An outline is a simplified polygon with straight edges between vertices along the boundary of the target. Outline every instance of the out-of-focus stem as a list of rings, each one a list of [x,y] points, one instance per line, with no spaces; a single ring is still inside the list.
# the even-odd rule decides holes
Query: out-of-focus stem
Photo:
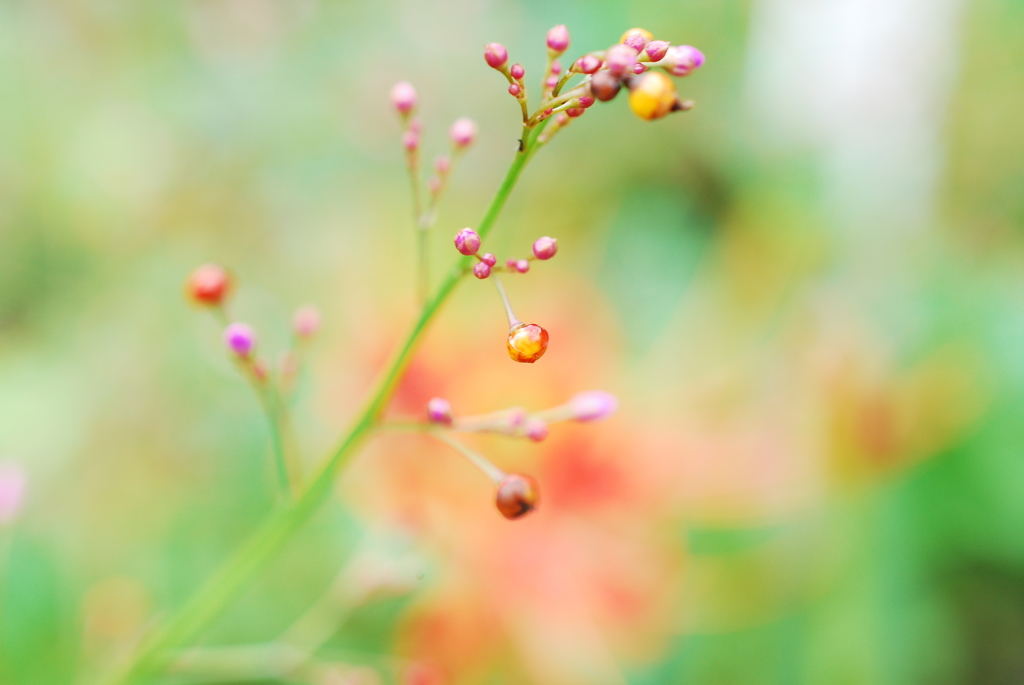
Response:
[[[274,512],[192,598],[166,619],[140,643],[136,651],[121,670],[99,681],[105,685],[123,685],[154,676],[167,664],[172,651],[194,637],[224,610],[246,584],[278,553],[294,532],[312,516],[331,493],[335,477],[378,423],[424,331],[461,279],[473,258],[463,257],[458,260],[433,296],[428,300],[355,421],[332,455],[325,462],[297,499]],[[515,156],[502,183],[477,229],[482,238],[490,232],[533,151],[533,145],[543,126],[538,126]]]

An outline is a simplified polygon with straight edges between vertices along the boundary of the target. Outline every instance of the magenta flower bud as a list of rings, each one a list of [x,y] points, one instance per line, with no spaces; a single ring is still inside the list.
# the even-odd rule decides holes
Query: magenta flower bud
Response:
[[[617,397],[604,391],[588,391],[579,393],[571,398],[569,404],[576,420],[582,422],[606,419],[614,413],[618,405]]]
[[[517,84],[514,83],[509,85],[508,91],[512,96],[517,97],[521,94],[522,88]]]
[[[437,175],[444,176],[450,171],[451,165],[450,159],[447,156],[443,155],[437,158],[434,165]]]
[[[506,262],[505,267],[510,270],[514,270],[516,266],[517,260],[514,258],[509,258]]]
[[[27,480],[27,476],[21,467],[14,463],[0,464],[0,526],[14,520],[22,509]]]
[[[561,74],[562,70],[562,66],[558,60],[553,60],[551,67],[551,73],[555,75]]]
[[[576,118],[583,115],[587,111],[583,108],[570,108],[565,110],[565,114],[569,117]]]
[[[454,243],[458,251],[465,256],[470,256],[474,255],[479,251],[481,244],[481,239],[478,233],[471,228],[467,227],[460,230],[455,236]]]
[[[398,112],[404,116],[408,114],[415,108],[417,101],[417,95],[416,91],[412,85],[404,81],[396,84],[391,91],[391,100],[393,105]]]
[[[427,418],[430,423],[445,425],[451,425],[453,422],[453,416],[451,404],[448,400],[438,397],[430,399],[427,405]]]
[[[632,47],[624,44],[618,44],[608,49],[606,57],[606,63],[608,71],[613,75],[620,76],[631,70],[636,62],[638,51]]]
[[[636,50],[638,53],[644,49],[647,41],[643,35],[638,33],[632,33],[623,38],[622,43]]]
[[[546,79],[545,84],[547,88],[552,89],[556,87],[559,80],[557,76],[551,76]]]
[[[488,263],[481,261],[476,264],[473,268],[473,273],[475,277],[482,280],[488,278],[491,272],[491,267]]]
[[[497,260],[494,254],[490,253],[484,253],[480,258],[482,262],[487,264],[490,267],[495,267]]]
[[[673,76],[687,76],[704,63],[705,58],[702,52],[696,48],[688,45],[676,46],[669,49],[663,61],[659,66],[664,66]]]
[[[490,43],[485,46],[485,59],[488,65],[496,69],[501,69],[507,63],[508,57],[507,49],[501,43]]]
[[[402,143],[404,148],[409,152],[415,152],[419,146],[419,134],[411,129],[403,132]]]
[[[570,44],[570,38],[569,33],[565,25],[558,25],[550,29],[547,35],[547,46],[553,52],[560,54],[566,50]]]
[[[525,259],[521,259],[515,262],[515,269],[520,273],[525,273],[529,271],[530,265],[529,261]]]
[[[585,96],[579,97],[579,103],[580,107],[585,109],[590,107],[594,104],[595,100],[593,97]]]
[[[536,258],[540,260],[547,260],[553,257],[557,252],[557,239],[545,236],[536,240],[533,245],[533,252]]]
[[[519,63],[514,63],[510,69],[510,73],[513,78],[517,80],[521,80],[525,75],[525,70],[523,66]]]
[[[255,333],[251,327],[243,323],[236,322],[229,325],[225,330],[223,336],[224,342],[226,346],[240,357],[247,358],[255,347],[256,343],[256,337]]]
[[[637,62],[637,63],[633,65],[632,70],[634,74],[641,74],[647,70],[647,66],[641,63]]]
[[[645,51],[647,55],[647,61],[654,62],[658,62],[664,58],[670,45],[667,41],[658,40],[654,40],[647,44]]]
[[[441,179],[435,176],[431,176],[427,181],[427,188],[430,193],[434,195],[440,192],[442,185]]]
[[[453,143],[458,147],[462,148],[467,147],[473,143],[477,134],[477,126],[470,118],[460,118],[454,122],[450,130],[450,137]]]
[[[314,335],[318,331],[321,319],[319,310],[314,305],[304,305],[295,312],[293,317],[292,326],[294,333],[301,338],[308,338]]]
[[[601,68],[602,60],[596,56],[592,55],[585,55],[577,60],[574,66],[575,70],[587,74],[594,74]]]
[[[525,435],[531,440],[537,442],[543,441],[548,436],[549,432],[547,423],[538,418],[531,417],[526,422],[524,428]]]

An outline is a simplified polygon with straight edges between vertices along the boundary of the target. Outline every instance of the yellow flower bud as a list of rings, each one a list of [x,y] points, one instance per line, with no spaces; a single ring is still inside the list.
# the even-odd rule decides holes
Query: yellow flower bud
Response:
[[[632,110],[638,117],[647,121],[658,119],[673,111],[677,101],[677,93],[673,83],[669,77],[659,71],[648,71],[633,79],[630,84],[629,103]]]

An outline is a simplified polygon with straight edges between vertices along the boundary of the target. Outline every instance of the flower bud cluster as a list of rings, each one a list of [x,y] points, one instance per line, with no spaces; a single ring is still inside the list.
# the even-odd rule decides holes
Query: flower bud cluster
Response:
[[[570,42],[569,32],[564,25],[558,25],[547,33],[548,67],[543,79],[541,104],[534,114],[528,114],[522,68],[517,64],[508,69],[508,50],[499,43],[488,44],[485,49],[485,59],[489,65],[505,74],[510,83],[509,92],[520,100],[523,110],[523,122],[529,129],[557,113],[555,129],[545,135],[544,142],[555,132],[583,114],[594,102],[613,100],[624,86],[629,92],[630,109],[640,118],[646,120],[659,119],[674,111],[683,111],[692,108],[694,103],[680,98],[673,83],[666,75],[680,77],[689,75],[703,64],[705,59],[701,51],[689,45],[672,45],[666,40],[655,40],[651,33],[641,28],[630,29],[623,34],[618,43],[604,50],[588,53],[573,61],[569,69],[564,71],[556,58],[568,49]],[[584,74],[584,81],[562,94],[563,90],[573,75]]]
[[[525,259],[519,258],[508,258],[503,266],[497,266],[497,259],[493,253],[480,253],[482,246],[482,240],[479,234],[471,228],[467,227],[457,232],[454,238],[454,244],[458,252],[465,256],[475,256],[479,262],[472,268],[472,273],[479,279],[486,279],[495,271],[505,271],[509,273],[525,273],[529,271],[531,260],[550,260],[558,251],[557,239],[546,236],[539,238],[534,242],[531,257]]]
[[[580,392],[562,405],[531,413],[520,407],[513,407],[484,415],[460,417],[454,416],[450,402],[443,398],[435,397],[428,402],[426,409],[427,424],[435,431],[446,431],[469,433],[491,433],[540,442],[548,437],[551,424],[564,421],[588,422],[607,418],[617,409],[617,400],[612,394],[602,391]],[[533,477],[522,474],[506,474],[484,457],[446,435],[444,441],[456,448],[489,476],[496,487],[495,506],[506,519],[517,519],[535,509],[539,502],[539,485]]]

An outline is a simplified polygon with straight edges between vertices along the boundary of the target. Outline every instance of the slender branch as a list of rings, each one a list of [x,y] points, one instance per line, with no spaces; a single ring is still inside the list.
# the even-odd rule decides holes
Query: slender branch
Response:
[[[509,326],[512,327],[522,323],[516,316],[513,311],[505,290],[500,280],[497,275],[493,275],[493,280],[501,298],[508,318]]]
[[[173,650],[196,636],[234,600],[242,589],[289,540],[293,532],[305,523],[328,497],[336,474],[350,459],[378,422],[415,350],[423,332],[460,281],[471,258],[463,256],[453,267],[434,295],[427,302],[349,431],[297,500],[274,512],[194,596],[143,640],[129,662],[119,671],[100,682],[111,685],[125,685],[157,674],[167,663]],[[490,232],[526,164],[532,156],[533,144],[543,127],[538,125],[515,156],[503,181],[479,225],[478,232],[483,238]]]

